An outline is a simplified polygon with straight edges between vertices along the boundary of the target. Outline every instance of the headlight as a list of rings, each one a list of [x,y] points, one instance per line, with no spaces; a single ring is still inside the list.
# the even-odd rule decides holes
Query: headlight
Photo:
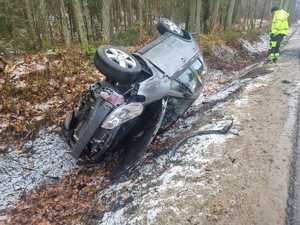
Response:
[[[110,130],[115,128],[125,123],[130,120],[135,118],[141,115],[143,111],[144,106],[140,103],[129,103],[129,104],[121,106],[113,111],[105,120],[101,127],[105,129],[109,129]]]

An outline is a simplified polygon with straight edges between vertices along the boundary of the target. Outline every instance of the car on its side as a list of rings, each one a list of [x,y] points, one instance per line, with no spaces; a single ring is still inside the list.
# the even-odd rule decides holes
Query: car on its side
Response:
[[[166,130],[180,118],[199,96],[202,90],[205,64],[200,49],[190,33],[184,30],[168,19],[162,17],[158,25],[159,37],[135,52],[131,54],[124,50],[113,46],[103,46],[98,48],[95,57],[95,65],[106,77],[105,81],[96,82],[82,94],[81,100],[73,112],[67,115],[64,125],[65,135],[72,150],[71,154],[76,158],[91,162],[97,162],[116,151],[121,151],[122,167],[128,168],[140,159],[149,145],[157,134]]]

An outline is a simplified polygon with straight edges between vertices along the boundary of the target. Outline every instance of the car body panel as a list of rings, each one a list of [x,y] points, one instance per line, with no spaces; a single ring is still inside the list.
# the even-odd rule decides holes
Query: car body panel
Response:
[[[177,71],[185,66],[190,60],[192,58],[200,53],[199,48],[197,44],[194,40],[186,40],[175,35],[171,35],[167,33],[157,40],[156,40],[148,46],[138,51],[137,52],[143,56],[147,60],[154,64],[162,70],[166,74],[170,76],[174,75]]]
[[[133,54],[144,66],[144,73],[147,73],[146,79],[143,77],[139,80],[135,80],[124,92],[122,87],[116,83],[112,83],[111,88],[120,93],[123,92],[125,104],[136,101],[134,97],[142,96],[144,108],[146,113],[155,114],[152,112],[157,112],[157,103],[162,104],[161,109],[162,110],[161,117],[157,120],[157,124],[153,125],[154,136],[160,128],[165,116],[168,111],[168,105],[174,100],[178,114],[176,119],[183,114],[186,110],[200,95],[202,83],[201,79],[197,79],[199,72],[192,68],[192,64],[198,59],[204,68],[204,61],[197,43],[193,39],[189,33],[185,32],[187,39],[167,32],[162,35]],[[103,106],[95,105],[88,116],[86,127],[80,128],[79,136],[77,138],[81,140],[80,142],[73,142],[71,145],[73,149],[72,155],[76,158],[79,158],[84,150],[87,146],[90,140],[94,139],[98,143],[103,144],[99,151],[104,151],[119,143],[112,143],[117,140],[118,132],[126,128],[126,123],[110,131],[100,127],[108,115],[112,112],[114,108],[120,106],[115,106],[104,103]],[[141,119],[138,117],[127,122],[133,124]],[[151,141],[153,137],[149,133],[149,140],[144,143],[146,144]],[[190,81],[195,83],[200,85],[193,87]],[[155,105],[155,110],[151,109],[151,105]],[[104,87],[108,85],[100,85],[99,88]],[[111,135],[106,133],[111,131]],[[103,98],[101,101],[106,102]],[[143,129],[145,124],[142,124]],[[125,96],[128,96],[127,100]]]
[[[80,127],[75,130],[69,143],[71,146],[73,150],[71,153],[72,157],[79,158],[84,149],[94,135],[94,134],[107,116],[112,112],[113,108],[114,107],[110,104],[106,102],[102,105],[103,101],[99,99],[98,99],[95,105],[91,110],[89,113],[88,118]]]

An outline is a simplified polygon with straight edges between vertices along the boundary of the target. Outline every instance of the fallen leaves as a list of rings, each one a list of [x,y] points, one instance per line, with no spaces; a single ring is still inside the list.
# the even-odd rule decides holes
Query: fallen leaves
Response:
[[[79,224],[87,216],[102,215],[105,210],[101,202],[95,200],[95,196],[98,191],[102,190],[109,185],[109,182],[103,178],[108,175],[103,169],[87,168],[74,170],[71,174],[64,177],[58,183],[46,186],[48,188],[42,187],[31,193],[24,195],[14,209],[7,210],[7,215],[9,218],[9,224],[15,224],[19,225],[28,224],[34,225],[45,224]]]
[[[24,137],[28,137],[35,133],[43,126],[50,126],[60,124],[64,119],[65,112],[72,109],[78,95],[84,91],[90,84],[97,80],[101,80],[104,76],[98,72],[88,58],[84,56],[79,49],[68,49],[37,54],[35,55],[17,56],[9,60],[5,60],[5,66],[2,68],[2,58],[0,58],[2,73],[0,71],[0,86],[1,90],[0,103],[0,144],[15,143],[22,142]]]
[[[8,63],[4,58],[0,56],[0,72],[4,71],[6,66]]]

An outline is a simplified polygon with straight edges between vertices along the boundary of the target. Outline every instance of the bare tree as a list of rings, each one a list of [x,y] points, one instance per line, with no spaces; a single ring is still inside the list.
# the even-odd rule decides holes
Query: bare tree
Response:
[[[28,32],[30,36],[31,40],[33,40],[34,43],[36,39],[36,34],[35,30],[33,14],[32,9],[31,1],[29,0],[25,0],[25,5],[26,13],[28,28]]]
[[[61,20],[62,31],[63,33],[65,43],[67,47],[70,47],[71,45],[71,35],[70,30],[68,26],[68,15],[65,8],[64,1],[65,0],[59,0],[59,5]],[[29,0],[25,0],[27,1]]]
[[[220,4],[221,0],[216,0],[209,2],[212,4],[211,7],[211,11],[210,15],[211,13],[210,22],[210,30],[213,31],[216,29],[219,24],[218,25],[219,17],[219,12]]]
[[[226,22],[225,28],[228,28],[232,26],[233,17],[234,7],[235,9],[236,0],[230,0],[228,9],[227,13]]]
[[[106,43],[110,42],[110,36],[111,31],[110,26],[110,12],[112,1],[110,0],[103,0],[102,3],[102,14],[103,30],[103,41]]]
[[[79,36],[80,42],[83,46],[87,46],[88,44],[87,34],[86,31],[84,22],[80,0],[72,0],[73,9],[74,13],[75,21],[76,21],[76,25]]]
[[[48,14],[46,2],[45,0],[40,0],[39,3],[39,8],[38,14],[39,12],[38,19],[38,23],[40,35],[40,39],[42,48],[47,48],[50,46],[51,42],[50,32],[48,18]]]

